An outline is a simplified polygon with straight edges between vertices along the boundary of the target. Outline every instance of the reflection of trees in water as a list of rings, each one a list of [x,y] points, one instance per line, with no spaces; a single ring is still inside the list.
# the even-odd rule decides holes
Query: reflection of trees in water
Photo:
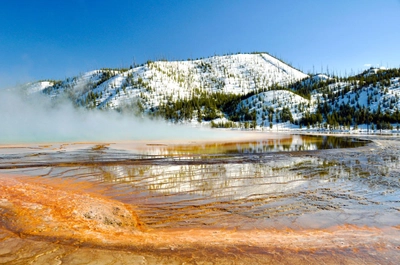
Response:
[[[162,146],[152,145],[149,148],[147,155],[155,155],[168,156],[181,155],[208,154],[251,154],[273,152],[283,152],[302,151],[323,149],[342,148],[355,147],[364,145],[366,143],[362,141],[355,141],[354,139],[346,137],[323,136],[303,135],[290,135],[277,139],[266,139],[258,141],[244,142],[213,143],[199,144]]]
[[[368,141],[363,141],[354,139],[349,137],[325,136],[304,136],[303,138],[304,142],[309,143],[315,145],[315,150],[331,149],[346,148],[352,148],[364,146],[367,142]]]
[[[261,189],[256,193],[273,192],[280,192],[297,186],[297,184],[292,182],[304,179],[302,176],[289,170],[289,165],[284,166],[277,162],[271,161],[271,163],[252,163],[212,164],[184,165],[138,165],[116,166],[103,166],[96,169],[99,180],[110,183],[121,183],[128,184],[134,190],[153,191],[166,194],[174,194],[181,193],[202,195],[207,197],[211,195],[219,197],[224,196],[245,197],[255,190]]]
[[[249,155],[237,151],[235,155],[202,155],[192,154],[191,148],[178,150],[186,153],[166,156],[156,155],[157,159],[147,159],[152,156],[143,156],[143,162],[138,159],[133,162],[109,165],[95,162],[86,166],[78,164],[79,168],[61,168],[48,174],[62,177],[79,175],[107,183],[106,187],[111,187],[109,195],[129,203],[133,203],[143,211],[142,218],[150,225],[158,227],[202,225],[222,220],[240,218],[277,218],[281,216],[289,217],[322,211],[342,213],[358,217],[358,213],[351,213],[346,210],[349,204],[351,209],[361,210],[360,216],[365,215],[364,208],[378,204],[387,209],[393,206],[400,209],[399,202],[387,201],[387,197],[398,197],[399,183],[398,149],[381,151],[377,148],[373,153],[362,149],[360,153],[351,151],[315,152],[311,156],[298,153],[271,154],[266,150],[311,150],[327,148],[350,147],[362,145],[367,142],[358,142],[349,137],[338,138],[329,136],[320,137],[296,135],[292,138],[249,142],[226,145],[212,144],[213,152],[220,152],[229,149],[240,148],[244,152],[253,152]],[[377,196],[375,191],[381,191],[385,198]]]
[[[319,150],[326,149],[346,148],[350,148],[359,147],[365,145],[366,141],[361,141],[346,137],[322,136],[300,136],[298,141],[294,141],[293,137],[255,142],[251,143],[237,143],[237,150],[230,150],[230,153],[236,153],[234,152],[245,153],[260,153],[271,152],[284,151],[288,152],[293,151]]]
[[[292,144],[293,140],[291,137],[290,138],[267,140],[249,143],[238,143],[237,146],[237,150],[236,150],[231,153],[235,152],[244,153],[263,153],[267,152],[286,151],[295,151],[295,150]]]

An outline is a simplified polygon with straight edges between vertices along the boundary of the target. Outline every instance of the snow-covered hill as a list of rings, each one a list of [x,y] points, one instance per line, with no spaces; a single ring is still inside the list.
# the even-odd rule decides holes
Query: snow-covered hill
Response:
[[[259,89],[265,89],[274,84],[286,85],[290,83],[307,77],[308,76],[273,57],[265,53],[256,53],[254,54],[242,54],[219,56],[198,60],[182,61],[149,61],[144,65],[124,71],[102,69],[89,72],[77,77],[53,84],[46,81],[41,83],[42,91],[53,96],[58,96],[66,93],[74,98],[81,105],[92,103],[92,107],[103,108],[116,108],[140,99],[147,109],[157,106],[168,99],[173,101],[179,98],[189,98],[197,90],[212,92],[243,94]],[[35,83],[32,88],[39,86]]]
[[[312,100],[308,100],[287,90],[274,90],[272,91],[262,92],[243,101],[239,104],[238,108],[245,108],[249,109],[249,113],[254,112],[256,115],[255,120],[256,118],[257,125],[267,127],[270,123],[293,122],[301,119],[305,111],[315,112],[315,104],[311,105]],[[287,115],[286,117],[284,112],[286,108]]]
[[[91,71],[63,81],[44,81],[28,84],[23,89],[29,93],[42,93],[55,99],[66,98],[73,101],[74,105],[88,108],[126,110],[134,110],[135,114],[160,116],[173,122],[189,122],[196,123],[213,121],[213,126],[234,127],[261,127],[272,128],[278,124],[288,124],[292,127],[340,128],[374,123],[380,126],[381,122],[393,124],[399,120],[400,69],[371,69],[352,77],[340,78],[322,73],[309,76],[266,53],[253,53],[251,54],[238,54],[183,61],[149,61],[145,64],[127,69],[103,69]]]

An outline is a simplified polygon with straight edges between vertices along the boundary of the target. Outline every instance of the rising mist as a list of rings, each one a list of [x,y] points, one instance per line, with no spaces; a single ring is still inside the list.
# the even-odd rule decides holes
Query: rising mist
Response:
[[[68,101],[53,100],[39,93],[29,94],[23,92],[22,90],[15,89],[3,90],[0,90],[0,143],[48,142],[73,141],[107,141],[130,140],[178,140],[215,139],[226,137],[228,132],[220,132],[208,129],[194,128],[188,126],[178,125],[172,125],[160,120],[153,120],[140,118],[121,114],[115,111],[89,110],[75,107]]]

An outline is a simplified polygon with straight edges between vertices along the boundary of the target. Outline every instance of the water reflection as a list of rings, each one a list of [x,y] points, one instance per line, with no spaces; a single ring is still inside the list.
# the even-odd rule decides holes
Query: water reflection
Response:
[[[128,183],[135,187],[141,187],[152,192],[168,194],[179,194],[179,193],[200,195],[206,197],[214,196],[219,197],[226,197],[226,199],[239,199],[244,198],[252,194],[263,194],[281,192],[289,190],[300,185],[304,177],[286,168],[277,168],[272,164],[213,164],[191,165],[179,165],[173,166],[167,165],[127,166],[123,167],[119,166],[106,167],[102,167],[103,174],[101,176],[103,181],[118,183]]]
[[[400,214],[400,168],[399,163],[400,145],[397,139],[370,144],[367,148],[334,150],[327,152],[298,152],[302,151],[363,146],[366,142],[348,138],[320,137],[295,135],[248,142],[190,144],[186,145],[145,143],[131,148],[124,146],[91,144],[75,145],[73,149],[55,145],[11,148],[0,148],[0,173],[9,173],[38,176],[41,182],[61,183],[63,189],[76,189],[80,192],[95,192],[135,206],[135,211],[146,226],[154,231],[179,231],[168,238],[175,242],[179,232],[191,240],[187,233],[199,231],[209,231],[210,239],[193,241],[193,247],[183,249],[186,261],[193,262],[200,255],[209,256],[214,253],[210,262],[227,255],[227,246],[232,246],[232,259],[243,263],[237,253],[253,257],[249,264],[262,263],[274,252],[279,254],[276,262],[286,256],[292,262],[310,263],[310,259],[304,260],[304,256],[316,255],[314,263],[321,262],[321,249],[330,258],[327,263],[339,263],[337,257],[328,251],[336,248],[343,252],[346,262],[349,254],[358,253],[357,261],[365,260],[366,255],[383,258],[370,263],[383,263],[397,260],[399,222]],[[80,253],[74,260],[95,261],[93,249],[62,244],[52,242],[50,237],[44,242],[26,239],[15,233],[0,231],[0,243],[5,250],[0,258],[16,258],[15,264],[40,263],[40,258],[47,258],[47,263]],[[180,248],[171,243],[158,249],[161,258],[153,264],[166,263],[165,256],[170,256],[170,263],[177,262],[176,256]],[[226,228],[247,229],[244,240],[240,239],[236,245],[229,245],[228,238],[236,233]],[[391,228],[385,235],[378,229],[373,233],[366,227],[364,235],[358,236],[352,225]],[[342,227],[334,237],[330,237],[335,230],[320,232],[328,238],[321,240],[314,229],[334,227]],[[311,237],[306,241],[301,237],[296,239],[289,228],[300,229],[302,235],[310,228]],[[272,248],[267,249],[263,243],[269,236],[261,235],[267,231],[280,231],[278,235],[270,240]],[[117,247],[118,253],[112,252],[102,258],[106,262],[125,252]],[[122,263],[144,263],[143,259],[135,259],[127,255]],[[274,248],[281,245],[283,239],[293,252],[287,252]],[[156,245],[150,247],[149,253],[154,252],[161,241],[159,235],[154,232]],[[0,196],[0,212],[8,205]],[[217,231],[226,231],[225,238],[213,233]],[[354,245],[351,240],[356,238],[363,244]],[[15,222],[13,218],[6,219],[3,214],[3,222]],[[387,242],[385,238],[390,234],[394,240]],[[209,251],[197,247],[207,244]],[[297,254],[299,259],[293,259],[289,253]],[[138,241],[129,239],[129,247]],[[359,245],[366,246],[364,252],[360,251]],[[61,248],[70,248],[67,254]],[[66,196],[68,201],[69,208],[71,196]],[[322,248],[315,248],[315,241]],[[256,245],[257,252],[250,251]],[[306,242],[313,243],[304,248]],[[35,200],[38,193],[32,193]],[[218,238],[221,245],[214,242]],[[262,254],[255,258],[254,253]],[[10,244],[10,238],[16,239]],[[207,228],[223,228],[214,230]],[[113,235],[108,229],[107,234]],[[94,238],[92,233],[88,238]],[[54,249],[48,249],[51,244]],[[105,250],[97,249],[100,253]],[[44,216],[49,217],[47,211]]]
[[[162,164],[150,165],[118,166],[95,168],[91,175],[97,175],[100,181],[112,182],[116,185],[123,185],[124,189],[111,194],[120,200],[137,205],[146,213],[141,216],[149,225],[156,227],[164,227],[209,225],[216,226],[216,220],[225,220],[219,225],[224,226],[246,225],[246,218],[266,220],[285,216],[288,220],[293,217],[321,211],[341,211],[350,204],[355,209],[361,205],[375,204],[367,187],[359,181],[363,176],[363,172],[338,162],[323,159],[307,157],[278,156],[270,158],[268,162],[260,163],[233,163],[229,164],[213,163],[176,165]],[[236,216],[234,221],[225,219],[232,215]]]
[[[327,149],[346,148],[350,148],[359,147],[364,145],[368,142],[345,137],[321,136],[293,135],[287,135],[273,139],[269,139],[247,142],[210,143],[200,144],[172,145],[162,145],[148,144],[146,149],[141,152],[150,155],[178,155],[209,154],[252,154],[272,152],[286,152],[307,151]]]
[[[371,215],[371,207],[379,206],[380,211],[385,210],[386,223],[393,223],[393,217],[400,215],[392,209],[400,209],[400,202],[388,198],[399,196],[398,155],[394,149],[389,155],[370,153],[345,152],[340,151],[327,153],[321,152],[305,153],[301,151],[364,146],[367,142],[345,137],[286,135],[269,139],[246,142],[216,143],[192,143],[187,145],[146,143],[136,148],[116,148],[111,144],[107,146],[91,145],[69,151],[54,148],[30,149],[28,153],[5,152],[0,160],[0,168],[9,173],[20,173],[37,176],[56,178],[71,178],[81,181],[96,182],[106,195],[124,202],[135,205],[141,210],[140,217],[145,223],[154,228],[211,226],[226,227],[266,227],[277,221],[291,227],[292,223],[305,225],[297,220],[312,216],[312,221],[307,220],[307,225],[329,219],[335,224],[341,224],[345,222],[364,223],[360,216],[369,216],[373,223],[377,218]],[[331,214],[316,216],[320,212]]]

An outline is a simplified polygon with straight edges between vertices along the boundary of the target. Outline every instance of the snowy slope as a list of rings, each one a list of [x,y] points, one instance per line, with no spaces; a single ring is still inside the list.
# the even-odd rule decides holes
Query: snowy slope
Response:
[[[365,86],[359,87],[349,82],[337,82],[328,86],[330,90],[336,93],[337,97],[332,101],[328,101],[332,106],[332,107],[344,105],[349,105],[356,108],[366,108],[372,112],[376,112],[380,106],[382,113],[387,111],[392,113],[398,109],[400,109],[400,103],[399,99],[400,95],[400,77],[390,79],[390,85],[384,85],[379,82],[377,82],[375,86],[372,84]],[[343,93],[346,88],[351,91]]]
[[[104,69],[91,71],[63,81],[43,81],[27,84],[23,89],[29,93],[42,93],[53,98],[66,98],[72,100],[75,105],[87,108],[128,110],[134,110],[135,114],[141,113],[158,115],[175,122],[190,122],[195,123],[213,120],[222,123],[234,121],[241,127],[245,121],[252,122],[252,126],[272,127],[279,123],[304,124],[314,124],[312,115],[318,115],[317,126],[321,127],[328,118],[328,114],[343,113],[344,109],[354,113],[358,111],[365,111],[376,116],[367,118],[378,122],[376,112],[392,115],[400,110],[400,69],[370,69],[358,75],[346,78],[340,78],[321,73],[309,76],[266,53],[253,53],[218,56],[208,58],[183,61],[149,61],[142,65],[128,69]],[[229,107],[219,95],[235,95],[228,103]],[[356,124],[354,120],[339,121],[340,124]],[[184,102],[190,113],[181,109]],[[386,123],[389,119],[394,124],[394,117],[386,118]],[[325,119],[321,122],[321,113]],[[209,101],[204,104],[204,97]]]
[[[146,109],[158,106],[161,102],[165,103],[168,99],[174,101],[180,98],[190,98],[196,91],[221,92],[226,93],[245,94],[258,89],[265,89],[273,84],[286,85],[290,83],[307,77],[307,75],[291,67],[266,53],[259,53],[255,54],[242,54],[219,56],[198,60],[180,61],[163,61],[149,62],[141,66],[125,71],[112,71],[109,78],[103,82],[97,83],[108,70],[98,70],[89,72],[77,77],[63,81],[56,86],[48,87],[45,92],[50,95],[55,96],[65,93],[72,94],[82,106],[91,101],[96,108],[117,108],[126,104],[132,104],[138,100],[144,104]]]
[[[45,89],[54,85],[54,82],[50,81],[39,81],[37,82],[29,83],[22,86],[21,89],[27,92],[27,94],[30,94],[42,92]]]
[[[256,111],[256,119],[258,125],[268,127],[270,122],[275,123],[280,120],[279,115],[284,108],[288,108],[290,111],[294,120],[298,120],[302,118],[304,111],[315,112],[315,105],[311,106],[311,101],[304,98],[289,91],[283,90],[278,90],[276,91],[269,91],[260,93],[249,98],[245,100],[239,104],[238,108],[244,107],[249,109],[249,113],[250,112]]]

